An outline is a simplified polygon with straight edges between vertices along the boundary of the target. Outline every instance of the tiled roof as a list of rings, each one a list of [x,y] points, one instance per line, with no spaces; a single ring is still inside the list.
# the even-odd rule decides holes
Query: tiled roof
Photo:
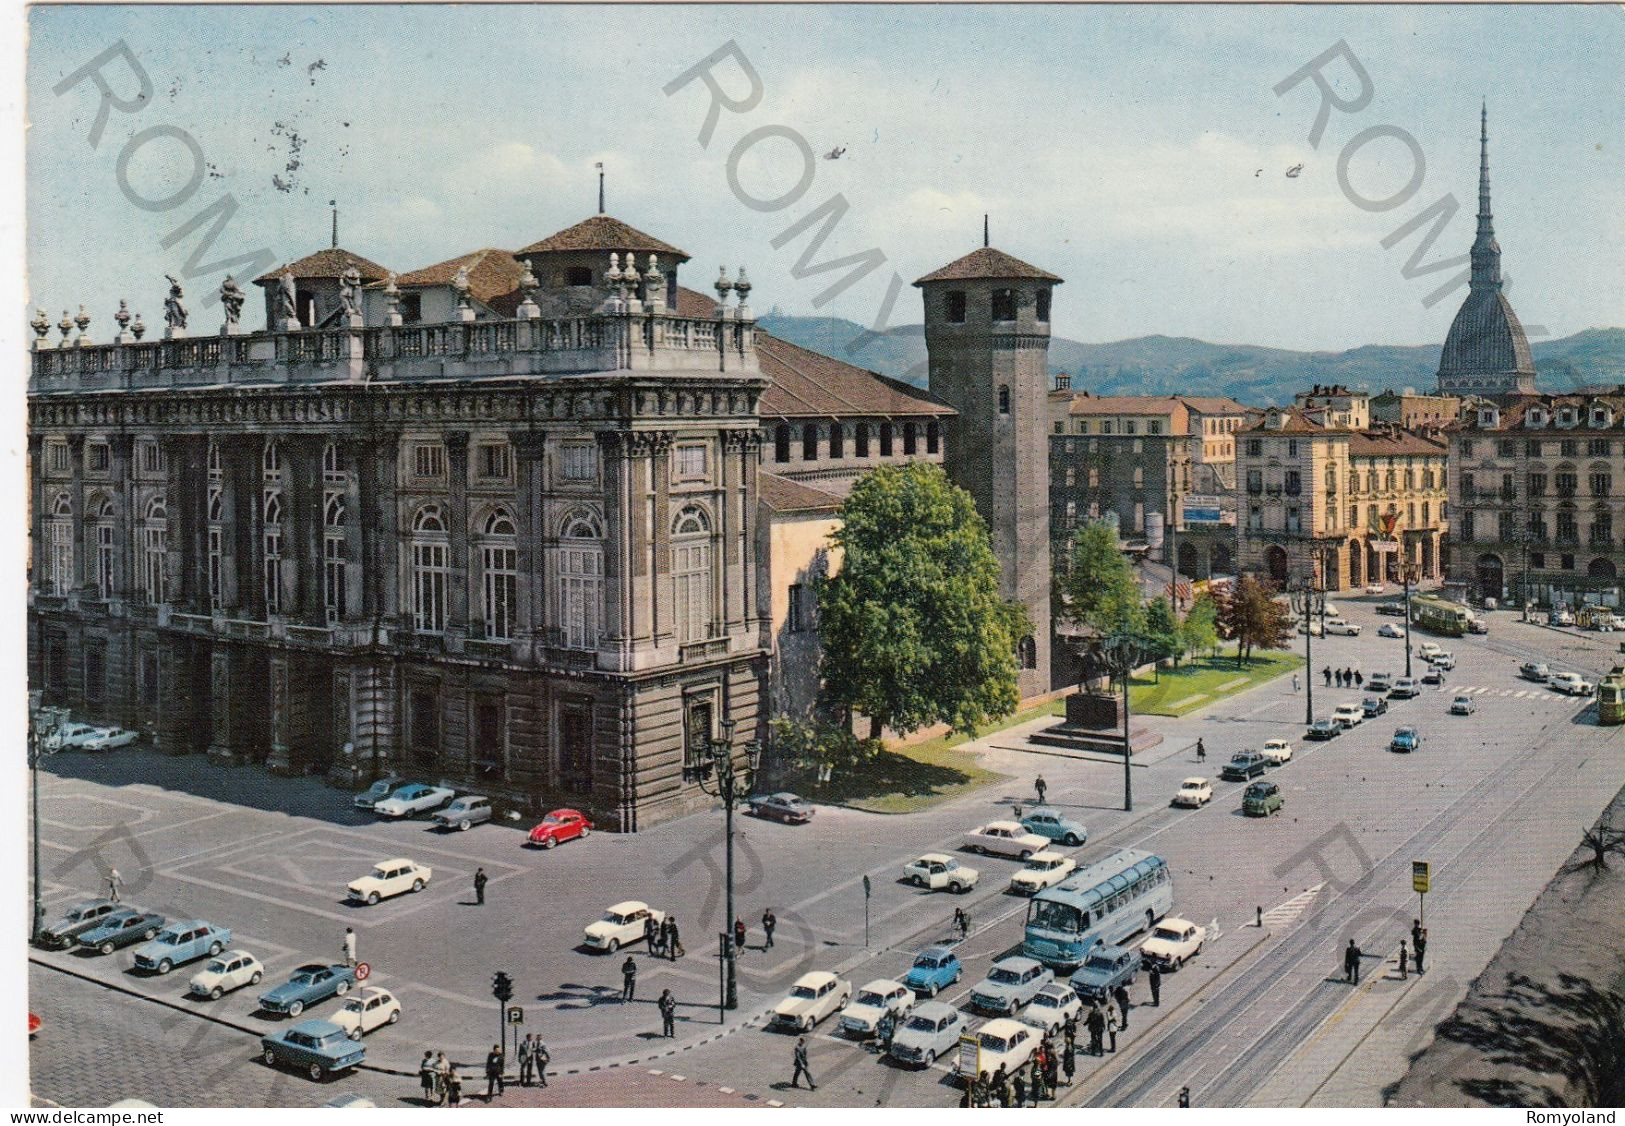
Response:
[[[389,270],[361,256],[340,248],[326,248],[284,266],[279,266],[255,279],[256,284],[269,284],[277,281],[285,271],[291,271],[295,278],[339,278],[352,262],[360,274],[363,282],[379,281],[387,277]]]
[[[1244,414],[1250,409],[1233,398],[1218,396],[1180,396],[1179,398],[1191,409],[1202,414]]]
[[[1277,428],[1271,428],[1265,425],[1270,412],[1261,412],[1254,423],[1241,429],[1238,433],[1248,433],[1261,435],[1275,433],[1329,433],[1327,428],[1307,417],[1298,408],[1286,409],[1276,408],[1282,417],[1282,425]]]
[[[1063,278],[1015,258],[999,250],[989,247],[982,247],[949,264],[918,279],[914,285],[941,281],[987,279],[1035,279],[1061,283]]]
[[[1165,415],[1178,413],[1182,404],[1180,398],[1173,396],[1097,396],[1086,394],[1074,394],[1068,412],[1073,415],[1112,415],[1127,414],[1150,415]]]
[[[1351,457],[1369,457],[1404,455],[1445,456],[1447,446],[1445,442],[1409,430],[1385,428],[1350,432],[1348,451]]]
[[[687,261],[690,256],[680,249],[644,233],[608,215],[598,214],[527,246],[516,252],[520,257],[542,253],[568,251],[637,251],[669,256],[678,262]]]
[[[517,292],[526,267],[508,251],[492,248],[484,248],[398,276],[396,282],[399,288],[404,289],[451,285],[460,267],[468,267],[469,290],[471,297],[490,306]]]
[[[778,475],[769,473],[759,473],[758,480],[760,502],[775,512],[806,512],[825,511],[834,512],[842,502],[842,498],[830,493]]]
[[[1573,394],[1523,395],[1504,399],[1498,404],[1499,425],[1494,427],[1480,426],[1476,411],[1469,412],[1451,429],[1456,430],[1523,430],[1530,434],[1550,434],[1557,437],[1578,432],[1617,433],[1625,419],[1625,385],[1620,385],[1617,389],[1599,394]],[[1577,409],[1578,425],[1566,427],[1555,426],[1549,422],[1543,426],[1526,426],[1526,415],[1537,406],[1544,407],[1549,418],[1555,417],[1558,409],[1569,405]],[[1605,430],[1595,430],[1590,425],[1590,405],[1601,402],[1613,412],[1614,424]]]

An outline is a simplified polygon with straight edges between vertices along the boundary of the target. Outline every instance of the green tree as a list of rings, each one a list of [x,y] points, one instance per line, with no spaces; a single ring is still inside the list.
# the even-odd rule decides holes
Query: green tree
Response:
[[[954,485],[938,465],[881,466],[860,479],[840,508],[841,526],[831,539],[844,555],[838,575],[816,583],[823,651],[821,671],[824,701],[848,715],[855,709],[870,717],[872,739],[886,726],[901,733],[939,722],[965,734],[989,719],[1011,714],[1018,702],[1016,646],[1032,631],[1024,607],[1007,605],[999,593],[1000,566],[970,494]]]
[[[1164,595],[1153,600],[1146,606],[1144,632],[1149,643],[1150,655],[1155,661],[1156,674],[1160,682],[1160,661],[1171,658],[1176,662],[1184,652],[1178,616],[1169,598]]]
[[[1223,636],[1236,642],[1238,668],[1250,659],[1254,649],[1286,649],[1293,640],[1293,628],[1288,609],[1275,600],[1275,587],[1248,576],[1239,579],[1225,599],[1221,608],[1220,626]]]
[[[1218,609],[1214,600],[1209,594],[1203,594],[1196,599],[1180,626],[1183,648],[1188,653],[1212,652],[1218,642]]]
[[[1139,587],[1130,566],[1120,550],[1112,527],[1104,521],[1091,521],[1078,529],[1068,547],[1068,560],[1057,580],[1058,591],[1061,596],[1060,614],[1068,620],[1089,627],[1101,634],[1144,632],[1144,612]]]
[[[878,739],[859,739],[849,727],[817,720],[807,720],[781,716],[772,719],[769,724],[769,738],[774,766],[781,770],[816,768],[819,782],[827,781],[838,767],[843,769],[872,758],[881,750]]]

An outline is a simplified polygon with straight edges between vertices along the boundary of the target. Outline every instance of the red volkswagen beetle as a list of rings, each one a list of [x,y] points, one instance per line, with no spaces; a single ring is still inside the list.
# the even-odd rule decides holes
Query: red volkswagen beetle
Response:
[[[558,809],[549,813],[529,834],[529,843],[547,849],[577,837],[586,837],[594,826],[581,812],[571,809]]]

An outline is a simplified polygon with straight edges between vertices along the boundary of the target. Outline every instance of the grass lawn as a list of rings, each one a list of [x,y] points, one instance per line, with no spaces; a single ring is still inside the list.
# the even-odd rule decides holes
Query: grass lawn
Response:
[[[1147,674],[1135,677],[1131,683],[1131,706],[1135,713],[1181,716],[1234,693],[1302,667],[1302,654],[1282,651],[1256,652],[1249,662],[1238,668],[1233,654],[1216,658],[1202,658],[1186,662],[1178,669],[1163,668],[1159,678]]]

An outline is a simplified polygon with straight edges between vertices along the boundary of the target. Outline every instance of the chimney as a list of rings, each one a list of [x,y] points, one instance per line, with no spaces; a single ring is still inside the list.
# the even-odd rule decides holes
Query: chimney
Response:
[[[1056,373],[1054,380],[1054,389],[1060,391],[1071,390],[1071,378],[1068,372],[1063,371]]]

